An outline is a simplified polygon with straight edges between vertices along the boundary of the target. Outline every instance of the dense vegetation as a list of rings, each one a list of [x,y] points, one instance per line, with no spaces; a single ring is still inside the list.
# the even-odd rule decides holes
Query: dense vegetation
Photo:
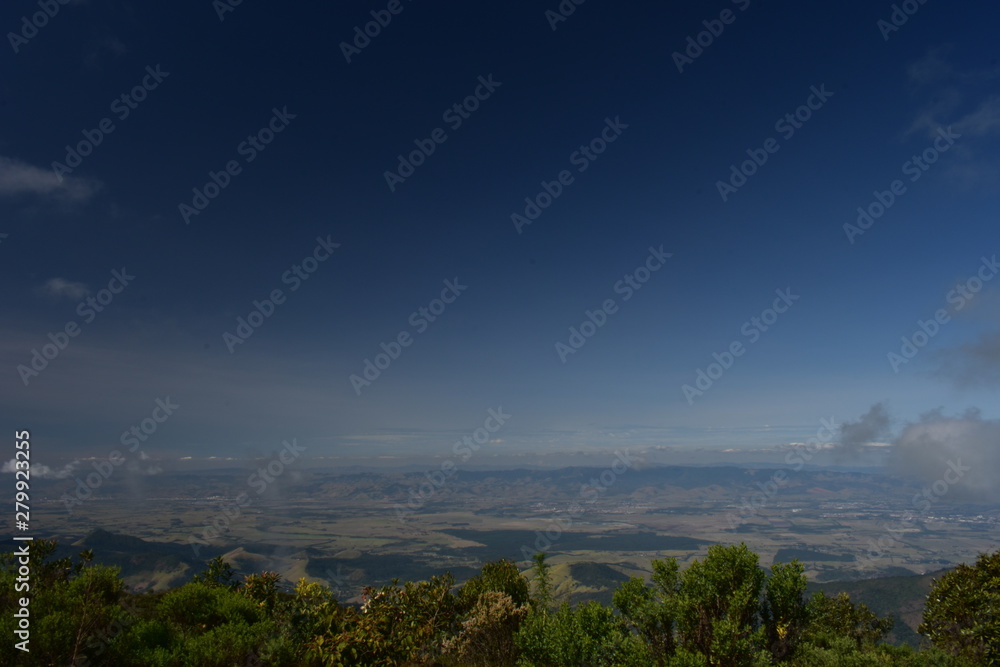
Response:
[[[806,580],[799,561],[775,564],[768,573],[758,566],[758,556],[744,545],[710,547],[707,556],[681,571],[675,559],[655,560],[650,583],[634,577],[618,586],[610,607],[596,603],[554,606],[545,555],[537,554],[530,582],[509,560],[484,564],[481,573],[458,588],[449,573],[426,581],[367,588],[361,608],[340,604],[326,587],[300,580],[291,592],[283,591],[278,574],[266,572],[236,579],[230,566],[218,557],[193,582],[162,593],[128,593],[116,568],[93,564],[93,554],[85,551],[76,559],[53,560],[54,542],[31,542],[29,560],[32,582],[30,654],[14,648],[15,611],[20,593],[14,592],[19,564],[9,552],[0,559],[0,625],[6,639],[0,648],[0,663],[14,665],[78,665],[230,667],[237,665],[589,665],[752,666],[777,664],[811,666],[921,665],[925,666],[1000,665],[1000,552],[981,556],[974,566],[962,566],[936,581],[927,600],[921,630],[929,641],[920,651],[881,643],[894,621],[880,617],[846,595],[805,597]]]

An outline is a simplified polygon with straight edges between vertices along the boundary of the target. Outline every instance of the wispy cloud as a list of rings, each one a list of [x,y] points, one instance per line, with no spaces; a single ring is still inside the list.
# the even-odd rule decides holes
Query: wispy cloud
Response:
[[[78,300],[88,295],[90,292],[89,288],[84,284],[79,282],[71,282],[58,277],[54,277],[45,282],[42,286],[36,288],[36,293],[53,298],[68,298],[72,300]]]
[[[0,197],[9,197],[23,195],[34,195],[53,196],[76,201],[82,201],[88,199],[100,189],[100,183],[92,180],[69,176],[60,179],[53,171],[36,167],[16,159],[0,156]]]
[[[982,102],[977,108],[954,123],[955,130],[963,134],[967,134],[974,137],[984,137],[1000,133],[1000,96],[993,96]]]
[[[946,124],[947,119],[952,117],[961,104],[962,96],[956,89],[946,89],[939,92],[932,101],[922,106],[904,134],[905,138],[915,134],[934,136],[938,129]]]
[[[87,46],[88,51],[83,61],[85,69],[94,70],[99,69],[102,64],[103,56],[109,54],[116,58],[120,57],[128,52],[126,45],[116,37],[112,36],[105,36],[92,39]]]
[[[927,52],[924,56],[910,64],[907,69],[907,74],[910,81],[917,85],[926,85],[940,83],[951,79],[954,75],[954,70],[946,57],[947,52],[952,50],[948,47],[936,47]]]
[[[964,388],[977,387],[1000,387],[1000,332],[995,331],[983,335],[977,340],[952,348],[939,351],[936,356],[938,363],[938,374],[953,381],[957,385]]]
[[[1000,97],[993,92],[1000,73],[996,68],[958,69],[951,63],[951,47],[937,47],[909,65],[907,75],[917,97],[923,97],[926,101],[918,106],[912,120],[903,133],[903,139],[907,140],[915,136],[934,137],[941,127],[950,127],[962,137],[941,169],[952,183],[965,189],[995,186],[1000,167],[995,146],[985,146],[983,141],[1000,136]]]

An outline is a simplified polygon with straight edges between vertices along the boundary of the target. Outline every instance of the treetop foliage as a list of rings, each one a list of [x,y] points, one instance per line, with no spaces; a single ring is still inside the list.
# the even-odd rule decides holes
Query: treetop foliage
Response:
[[[31,542],[28,557],[34,583],[31,593],[31,653],[24,653],[7,641],[0,648],[0,662],[12,665],[98,665],[177,667],[251,665],[304,666],[353,665],[660,665],[676,667],[724,667],[858,665],[962,666],[1000,664],[1000,552],[981,555],[975,565],[963,565],[936,581],[927,601],[920,630],[929,641],[920,651],[883,643],[894,619],[880,617],[843,593],[832,598],[821,592],[806,600],[804,568],[797,560],[761,569],[758,556],[744,544],[712,547],[682,571],[673,557],[653,561],[650,581],[634,576],[617,587],[610,607],[596,602],[554,606],[550,569],[545,554],[537,554],[526,577],[507,559],[483,564],[480,574],[457,586],[449,573],[422,581],[365,587],[361,606],[340,604],[327,587],[301,579],[290,593],[282,588],[279,574],[265,571],[238,579],[230,565],[218,556],[191,583],[160,593],[128,592],[117,569],[94,564],[92,553],[84,552],[75,559],[52,559],[55,542]],[[13,637],[18,561],[8,553],[0,555],[0,627]]]

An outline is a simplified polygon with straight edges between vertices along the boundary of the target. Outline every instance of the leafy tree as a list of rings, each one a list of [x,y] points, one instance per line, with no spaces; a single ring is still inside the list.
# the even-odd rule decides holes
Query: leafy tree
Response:
[[[549,571],[550,567],[545,561],[547,555],[543,552],[538,552],[533,557],[533,569],[535,588],[535,596],[532,602],[542,609],[547,610],[552,606],[553,598],[551,587],[551,577]]]
[[[641,639],[631,634],[621,621],[610,609],[592,601],[573,609],[565,603],[555,612],[547,612],[536,608],[531,611],[515,637],[515,642],[521,652],[520,665],[543,665],[556,667],[586,665],[649,665],[653,660],[652,654]]]
[[[26,557],[30,580],[18,582],[21,557],[9,552],[0,555],[0,631],[8,640],[0,643],[0,663],[14,665],[85,664],[97,643],[96,638],[113,627],[120,626],[125,613],[120,605],[126,591],[118,569],[92,564],[93,554],[89,551],[81,552],[76,563],[69,558],[51,559],[57,547],[54,541],[39,540],[26,543]],[[14,633],[17,623],[14,613],[22,596],[29,599],[28,609],[31,626],[30,653],[22,652],[14,646]]]
[[[797,559],[793,559],[789,564],[775,563],[771,569],[771,574],[766,583],[762,613],[767,643],[772,656],[777,661],[784,660],[793,654],[800,636],[807,622],[807,615],[804,596],[807,584],[803,566]]]
[[[763,637],[758,625],[759,603],[765,575],[758,565],[758,556],[742,544],[726,547],[714,544],[703,561],[695,560],[681,575],[678,596],[677,627],[681,646],[691,652],[706,656],[710,665],[751,665],[760,659],[759,649],[763,644]]]
[[[678,565],[675,559],[671,558],[664,561],[653,560],[653,587],[647,586],[639,577],[633,577],[622,584],[613,596],[613,604],[619,612],[629,628],[645,640],[656,660],[661,661],[675,654],[674,623],[677,610]]]
[[[441,647],[457,620],[457,601],[451,590],[454,585],[454,577],[450,573],[422,582],[406,582],[401,588],[396,579],[390,586],[366,587],[363,592],[365,601],[360,611],[346,608],[333,629],[338,633],[314,639],[310,647],[311,654],[318,655],[319,664],[369,665],[373,664],[396,665],[431,661],[440,653]]]
[[[513,638],[521,623],[527,615],[530,598],[528,582],[512,561],[504,560],[484,563],[480,574],[468,580],[459,590],[457,596],[457,608],[464,617],[457,635],[449,637],[444,643],[444,652],[465,664],[499,665],[514,664],[516,649]]]
[[[918,631],[928,637],[934,645],[951,653],[981,664],[1000,664],[1000,550],[991,554],[980,554],[974,566],[962,564],[935,581],[927,598],[923,618]]]
[[[281,577],[277,572],[265,572],[247,575],[237,590],[245,597],[253,601],[268,612],[274,612],[278,606],[279,598],[279,591],[278,587]]]
[[[230,564],[221,557],[223,556],[217,556],[208,562],[208,568],[203,572],[199,574],[195,574],[192,578],[193,582],[206,584],[212,586],[220,586],[232,589],[237,588],[238,582],[234,581],[234,571]]]
[[[226,586],[201,582],[193,582],[172,590],[159,597],[153,613],[135,623],[111,642],[109,653],[115,664],[124,667],[151,665],[166,667],[185,667],[192,665],[219,667],[260,663],[275,665],[293,665],[294,652],[286,637],[282,635],[280,626],[258,602]]]
[[[517,606],[528,604],[530,600],[528,581],[521,574],[513,562],[506,559],[494,562],[486,562],[483,566],[480,574],[470,579],[460,588],[458,596],[460,607],[468,609],[475,605],[480,595],[486,592],[498,592],[507,594],[511,599],[513,604]]]
[[[305,647],[305,657],[310,663],[322,664],[322,656],[326,653],[325,646],[326,638],[339,635],[341,631],[344,612],[329,588],[316,582],[310,583],[302,578],[298,581],[291,598],[287,603],[286,612],[288,620],[288,634],[293,644]]]
[[[87,550],[80,553],[78,562],[74,565],[71,558],[51,559],[57,548],[57,543],[53,540],[35,540],[25,543],[27,554],[27,565],[31,573],[32,579],[40,588],[44,588],[66,582],[74,574],[78,574],[93,558],[93,551]],[[2,552],[0,556],[0,567],[5,574],[15,574],[20,564],[20,555],[13,552]],[[5,587],[0,592],[0,600],[5,604],[14,602],[17,598],[14,587]]]
[[[517,651],[514,638],[522,622],[528,614],[530,608],[525,604],[517,605],[508,593],[498,591],[486,590],[478,596],[474,607],[463,622],[459,634],[444,641],[444,654],[455,657],[462,665],[516,665]]]
[[[32,606],[37,619],[32,636],[32,650],[37,653],[44,653],[74,663],[83,658],[88,640],[120,618],[122,614],[120,603],[124,593],[124,585],[118,568],[97,565],[87,567],[62,586],[38,595]]]
[[[804,633],[804,638],[815,644],[829,645],[833,638],[852,640],[857,649],[874,644],[883,639],[893,627],[895,621],[890,617],[881,619],[863,603],[853,604],[848,593],[841,593],[834,597],[830,597],[821,592],[813,595],[807,605],[808,623]]]

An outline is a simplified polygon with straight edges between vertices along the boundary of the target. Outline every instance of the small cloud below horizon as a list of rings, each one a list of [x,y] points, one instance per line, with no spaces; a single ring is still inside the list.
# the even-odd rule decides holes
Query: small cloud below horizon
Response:
[[[875,403],[857,422],[846,422],[840,426],[839,445],[834,448],[837,454],[845,458],[850,458],[859,454],[862,448],[887,439],[890,434],[890,418],[884,402]]]
[[[907,425],[896,440],[890,463],[900,473],[918,478],[932,485],[932,489],[939,495],[936,487],[945,484],[948,493],[954,485],[957,497],[972,497],[994,501],[1000,498],[1000,490],[995,483],[1000,470],[1000,420],[984,419],[979,410],[974,408],[957,417],[948,417],[938,409],[924,414],[918,422]],[[953,481],[957,474],[958,482]]]
[[[32,464],[29,466],[30,474],[36,478],[49,479],[65,479],[71,476],[75,470],[79,465],[79,461],[73,461],[60,468],[56,469],[42,464]],[[12,459],[4,463],[0,469],[0,473],[14,473],[19,470],[16,459]]]
[[[877,403],[856,422],[844,424],[841,431],[841,439],[834,451],[845,458],[859,459],[864,448],[879,447],[887,452],[886,466],[895,474],[916,479],[929,485],[940,498],[943,494],[938,491],[944,484],[945,492],[959,498],[992,501],[1000,499],[1000,490],[995,483],[1000,471],[1000,420],[983,418],[978,408],[971,408],[958,416],[946,416],[940,408],[926,412],[916,421],[905,424],[897,436],[890,436],[891,419],[883,403]]]

